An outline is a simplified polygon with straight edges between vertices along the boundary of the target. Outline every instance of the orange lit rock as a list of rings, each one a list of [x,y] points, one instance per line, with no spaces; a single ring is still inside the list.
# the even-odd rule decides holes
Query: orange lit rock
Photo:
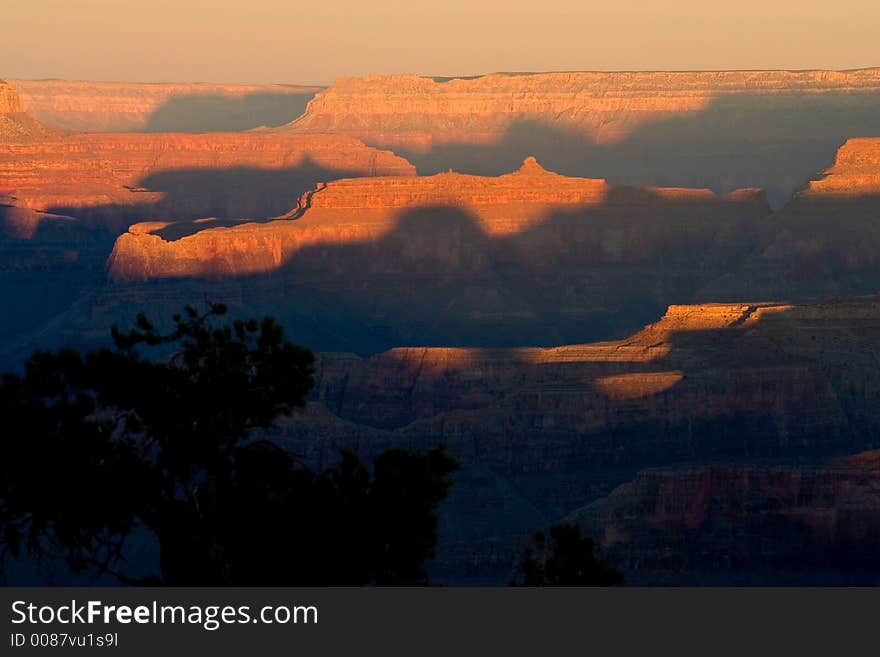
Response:
[[[414,75],[343,77],[315,97],[304,116],[288,127],[298,131],[347,133],[378,144],[426,148],[441,143],[488,143],[498,140],[511,125],[524,119],[571,129],[601,144],[619,140],[646,123],[705,111],[716,98],[748,94],[771,97],[782,93],[805,95],[880,91],[880,68],[845,72],[815,71],[636,72],[585,72],[518,74],[497,74],[440,81]]]
[[[134,218],[201,217],[215,215],[261,218],[292,206],[301,190],[314,186],[316,181],[339,176],[364,175],[414,175],[413,166],[389,152],[370,148],[350,137],[323,135],[279,135],[256,131],[252,133],[171,134],[71,134],[31,137],[23,140],[0,142],[0,192],[15,197],[20,204],[42,211],[58,210],[124,227]]]
[[[74,133],[47,128],[26,113],[16,91],[0,80],[0,194],[13,198],[18,206],[44,212],[60,212],[110,225],[112,230],[124,230],[133,218],[166,219],[170,216],[194,219],[209,216],[264,218],[288,209],[302,192],[321,181],[350,176],[415,175],[414,166],[392,153],[372,148],[349,136],[276,134],[265,131],[196,134]]]
[[[880,196],[880,138],[858,138],[848,140],[838,151],[833,165],[820,174],[818,178],[810,181],[805,189],[798,194],[798,198],[819,199],[829,196],[848,197],[871,196]]]
[[[203,116],[204,127],[198,128],[198,112],[223,111],[225,106],[226,122],[235,121],[251,127],[258,127],[251,115],[260,113],[278,115],[283,108],[297,106],[291,100],[301,97],[303,107],[307,99],[321,88],[295,85],[235,85],[225,84],[96,82],[59,80],[10,80],[10,84],[20,92],[26,110],[36,119],[48,125],[69,130],[88,132],[131,132],[146,129],[154,132],[188,124],[200,132],[212,129],[212,117]],[[294,120],[297,114],[295,110],[286,120]],[[213,122],[221,121],[224,117],[217,117]]]
[[[287,321],[315,327],[304,339],[317,349],[348,349],[365,354],[398,345],[474,345],[497,346],[562,344],[622,334],[645,323],[672,301],[689,302],[695,291],[738,265],[753,250],[756,231],[769,213],[765,197],[755,190],[724,197],[704,190],[615,188],[602,181],[559,176],[529,161],[518,171],[497,178],[447,173],[424,177],[383,177],[333,181],[306,194],[287,217],[263,223],[220,224],[183,222],[157,228],[138,226],[118,238],[108,262],[109,278],[121,286],[162,279],[168,303],[185,301],[183,290],[215,281],[235,303],[261,303],[274,312],[296,311]]]
[[[601,263],[625,262],[630,265],[649,261],[665,248],[687,249],[708,239],[714,248],[739,250],[757,222],[768,210],[761,192],[746,189],[728,196],[718,196],[708,190],[611,188],[605,181],[567,177],[544,170],[533,158],[528,158],[517,172],[497,177],[482,177],[449,172],[426,177],[337,180],[306,194],[293,212],[273,222],[204,230],[171,242],[137,227],[119,238],[110,263],[111,277],[133,279],[188,276],[231,276],[274,271],[287,264],[295,267],[301,252],[348,245],[382,249],[382,243],[393,244],[409,215],[420,226],[407,233],[403,250],[364,265],[364,272],[395,271],[409,262],[455,269],[471,258],[473,267],[485,265],[491,240],[511,240],[496,247],[515,250],[513,257],[533,261],[546,259],[546,266],[561,267],[564,261],[553,261],[554,255]],[[474,226],[463,225],[464,218],[473,217]],[[713,221],[701,220],[706,213],[713,213]]]

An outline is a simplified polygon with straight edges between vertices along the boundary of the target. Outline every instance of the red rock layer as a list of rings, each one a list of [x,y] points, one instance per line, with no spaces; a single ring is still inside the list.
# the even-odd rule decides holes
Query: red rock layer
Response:
[[[114,278],[142,279],[160,277],[237,275],[270,272],[290,263],[295,266],[299,252],[348,245],[367,247],[391,241],[409,213],[427,213],[432,216],[414,220],[423,227],[407,235],[406,251],[365,265],[369,273],[384,266],[394,272],[407,261],[437,264],[438,258],[454,269],[488,247],[485,240],[538,233],[520,247],[534,252],[519,256],[539,260],[560,249],[582,248],[582,254],[596,248],[596,261],[622,261],[631,256],[630,265],[649,260],[678,230],[683,241],[702,239],[694,233],[722,231],[722,241],[744,237],[729,232],[734,223],[755,221],[768,211],[761,193],[747,189],[721,198],[708,190],[662,189],[614,189],[601,180],[570,178],[544,170],[530,157],[518,172],[493,178],[448,173],[425,177],[338,180],[304,195],[296,209],[284,217],[297,220],[209,229],[171,242],[159,236],[157,226],[134,227],[117,241],[109,269]],[[718,217],[710,223],[696,218],[714,211]],[[617,226],[608,214],[625,216]],[[547,237],[540,236],[546,225],[560,223],[549,227]],[[471,217],[475,226],[462,226]],[[571,242],[565,245],[563,232]]]
[[[319,91],[320,87],[289,85],[254,85],[153,83],[96,82],[55,80],[10,80],[10,84],[20,92],[24,105],[33,117],[51,126],[75,131],[90,132],[135,132],[149,127],[156,119],[157,113],[168,109],[169,103],[190,104],[195,109],[209,107],[209,103],[227,102],[231,105],[246,103],[248,97],[282,99],[286,96],[307,96]],[[246,106],[228,110],[239,114],[249,111]]]
[[[360,78],[342,78],[316,96],[305,115],[290,125],[289,129],[311,132],[334,132],[355,135],[372,143],[424,148],[442,143],[488,143],[498,140],[509,126],[524,119],[571,129],[599,143],[617,142],[642,124],[705,111],[716,98],[747,94],[771,97],[780,94],[808,95],[870,93],[880,92],[880,68],[857,71],[776,71],[579,73],[493,74],[476,78],[439,81],[414,75],[369,76]]]
[[[24,111],[20,97],[13,87],[9,85],[6,81],[0,79],[0,114],[13,113],[20,113]]]
[[[169,134],[73,134],[0,142],[0,192],[16,198],[18,203],[41,211],[56,209],[122,224],[131,217],[206,216],[221,213],[225,216],[264,217],[269,209],[291,207],[300,190],[313,186],[317,180],[354,175],[415,175],[413,166],[391,153],[370,148],[350,137],[321,135],[281,135],[257,132],[253,133]]]
[[[880,196],[880,138],[857,138],[848,140],[838,151],[833,165],[824,171],[815,179],[810,181],[805,189],[798,194],[798,198],[820,198],[830,196],[845,197]]]

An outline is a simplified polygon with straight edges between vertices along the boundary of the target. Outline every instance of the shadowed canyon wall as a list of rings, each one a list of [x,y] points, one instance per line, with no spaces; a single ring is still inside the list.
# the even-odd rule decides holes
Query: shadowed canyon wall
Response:
[[[876,466],[868,483],[827,465],[827,458],[878,447],[880,423],[880,303],[876,296],[842,302],[802,305],[726,304],[670,307],[663,319],[620,341],[545,349],[397,349],[365,359],[343,354],[323,354],[311,412],[287,424],[283,440],[315,461],[329,463],[340,446],[352,445],[369,455],[389,444],[424,447],[444,441],[465,465],[445,514],[437,574],[477,582],[491,573],[495,583],[504,583],[528,533],[606,495],[646,467],[673,469],[660,476],[682,495],[657,502],[656,486],[644,490],[645,474],[601,504],[602,517],[587,525],[636,583],[710,580],[719,583],[820,583],[869,582],[865,560],[849,564],[840,556],[855,546],[854,537],[877,534]],[[735,486],[725,494],[698,464],[727,463]],[[690,558],[685,537],[702,531],[714,564]],[[783,516],[817,530],[784,537]],[[683,509],[679,516],[653,518],[660,503]],[[822,572],[811,570],[818,554],[837,555]],[[724,532],[725,526],[750,538],[747,546]],[[765,551],[747,552],[764,536],[770,540]],[[680,518],[691,507],[706,511],[702,516]],[[874,568],[880,564],[876,550],[870,556]],[[804,553],[799,556],[795,545],[802,537]],[[839,509],[838,524],[829,519]]]
[[[279,126],[297,118],[320,87],[289,85],[240,85],[200,83],[196,84],[101,82],[55,80],[9,80],[10,84],[20,93],[24,106],[33,117],[50,126],[79,132],[197,132],[246,130],[263,126]]]
[[[598,537],[600,549],[616,566],[627,571],[631,583],[690,585],[750,585],[771,582],[781,585],[880,585],[880,562],[876,550],[880,537],[880,452],[873,451],[818,465],[757,466],[727,465],[644,471],[606,497],[571,515],[592,535]]]
[[[48,129],[28,114],[13,87],[0,82],[0,116],[12,127],[0,137],[0,193],[15,199],[17,205],[45,212],[56,211],[108,224],[113,231],[123,230],[132,219],[193,219],[214,216],[224,219],[252,218],[261,219],[287,211],[302,193],[323,181],[349,176],[414,175],[413,165],[389,152],[367,147],[353,137],[329,135],[278,135],[265,132],[225,132],[194,135],[177,133],[147,135],[130,133],[85,134]]]
[[[322,351],[310,407],[282,427],[276,437],[314,463],[329,464],[346,444],[370,457],[388,445],[428,447],[445,441],[464,464],[442,518],[442,544],[434,570],[439,581],[505,584],[528,533],[564,517],[578,518],[634,583],[876,583],[877,558],[863,549],[880,537],[875,457],[839,457],[880,447],[880,298],[862,295],[880,290],[880,137],[880,69],[848,72],[777,72],[499,75],[443,81],[407,76],[344,79],[315,97],[302,119],[277,130],[199,134],[81,134],[48,127],[28,114],[13,88],[0,82],[0,280],[0,362],[15,365],[33,347],[101,345],[111,324],[126,324],[142,309],[161,320],[188,302],[225,301],[237,315],[272,314],[289,327],[292,339]],[[166,86],[73,86],[56,98],[58,113],[88,121],[138,120],[140,130],[182,118],[214,106],[213,95],[178,102]],[[239,91],[217,92],[225,109],[254,107]],[[781,199],[797,188],[789,203],[774,213],[758,183]]]
[[[394,149],[417,165],[421,174],[447,170],[493,175],[508,171],[526,155],[534,155],[550,169],[571,175],[606,178],[614,184],[708,187],[722,193],[743,187],[763,187],[777,207],[812,173],[828,164],[840,144],[849,137],[880,136],[880,68],[857,71],[778,71],[495,74],[469,79],[434,80],[414,75],[374,76],[341,79],[315,97],[304,116],[284,129],[305,132],[333,132],[350,134],[375,145]]]

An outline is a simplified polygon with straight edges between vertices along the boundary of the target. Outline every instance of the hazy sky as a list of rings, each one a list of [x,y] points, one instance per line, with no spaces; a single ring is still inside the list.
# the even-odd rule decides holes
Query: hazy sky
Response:
[[[729,0],[723,3],[711,0],[607,0],[601,3],[579,0],[0,0],[0,77],[151,81],[285,82],[326,83],[343,74],[410,72],[438,75],[462,75],[499,71],[776,68],[856,68],[880,65],[880,0]]]

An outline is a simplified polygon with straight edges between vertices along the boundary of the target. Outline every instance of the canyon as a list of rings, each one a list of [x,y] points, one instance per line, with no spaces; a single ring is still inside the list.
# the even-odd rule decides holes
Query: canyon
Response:
[[[0,196],[0,310],[4,318],[0,325],[0,344],[53,318],[89,285],[100,285],[103,278],[102,263],[113,239],[107,236],[102,239],[83,229],[79,221],[72,217],[43,213],[16,206],[13,199]]]
[[[431,576],[440,583],[506,584],[531,532],[567,517],[598,539],[601,552],[637,584],[877,584],[880,560],[870,549],[880,537],[877,470],[880,427],[880,214],[880,68],[857,71],[495,74],[471,79],[380,76],[341,79],[326,89],[277,85],[160,85],[40,81],[0,83],[0,365],[14,367],[34,348],[103,345],[111,324],[127,325],[141,309],[160,321],[188,303],[226,302],[235,316],[273,315],[288,327],[290,338],[319,352],[315,386],[308,407],[278,428],[273,438],[316,466],[331,465],[346,445],[370,459],[387,446],[426,448],[445,442],[463,465],[441,517],[441,540]]]
[[[706,466],[648,470],[638,473],[633,480],[614,489],[609,495],[568,516],[598,538],[602,552],[628,575],[631,584],[647,583],[665,585],[755,585],[770,581],[782,585],[877,585],[880,581],[876,546],[880,537],[880,452],[875,450],[818,464],[750,465],[715,464]]]

